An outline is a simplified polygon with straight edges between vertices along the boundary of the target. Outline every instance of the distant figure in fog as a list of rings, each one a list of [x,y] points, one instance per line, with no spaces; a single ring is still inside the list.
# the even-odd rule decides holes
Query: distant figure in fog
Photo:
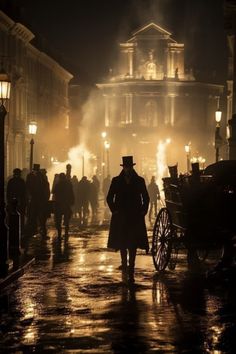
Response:
[[[24,227],[25,216],[26,204],[26,184],[24,180],[21,176],[21,169],[17,168],[16,167],[13,171],[13,177],[8,180],[6,191],[7,203],[7,207],[8,211],[11,211],[13,198],[17,199],[17,209],[20,214],[21,218],[21,230],[23,233]]]
[[[109,175],[108,174],[106,178],[104,178],[102,188],[103,193],[104,197],[104,205],[106,205],[106,198],[110,187],[111,181],[111,176]]]
[[[78,211],[78,186],[79,182],[77,177],[75,174],[71,179],[72,186],[75,200],[74,199],[74,204],[72,208],[74,218],[75,217],[77,217]]]
[[[71,164],[68,163],[66,166],[66,178],[69,180],[71,180],[71,174],[72,168]]]
[[[90,183],[85,175],[84,175],[80,181],[79,180],[77,192],[78,204],[79,222],[81,226],[82,224],[85,226],[86,226],[89,212],[89,207],[90,187]]]
[[[65,232],[65,236],[68,236],[69,228],[69,224],[72,213],[72,206],[74,203],[74,195],[71,182],[66,177],[65,173],[60,173],[59,175],[59,179],[55,186],[54,190],[55,210],[55,216],[56,228],[58,233],[58,237],[61,237],[62,225],[62,217],[64,217]]]
[[[21,176],[24,180],[25,182],[27,177],[27,176],[29,172],[30,171],[26,168],[23,168],[21,172]]]
[[[156,218],[157,214],[157,200],[160,200],[160,193],[159,188],[155,181],[155,177],[153,175],[150,182],[150,183],[148,186],[148,192],[150,200],[149,217],[150,222],[152,217],[153,211],[154,208],[154,215]]]
[[[52,200],[54,200],[54,193],[55,187],[59,180],[59,175],[57,172],[54,176],[52,187],[51,194],[52,192]]]
[[[92,181],[90,185],[90,194],[89,198],[91,206],[92,212],[92,220],[95,220],[97,215],[98,208],[99,202],[99,195],[100,183],[97,177],[97,176],[94,175],[92,178]]]
[[[134,271],[137,247],[147,251],[148,253],[149,248],[145,220],[145,215],[147,214],[149,203],[149,198],[144,179],[137,174],[133,167],[135,164],[131,155],[122,157],[123,162],[120,166],[124,167],[119,176],[113,178],[111,184],[107,197],[107,203],[112,213],[110,225],[110,229],[108,241],[108,247],[116,250],[120,250],[123,280],[126,281],[127,271],[128,269],[128,279],[130,283],[134,283]],[[129,256],[129,267],[127,264],[127,256]]]
[[[48,202],[50,195],[50,191],[49,184],[45,175],[40,170],[40,164],[34,164],[31,172],[27,176],[26,182],[26,186],[28,201],[28,218],[27,222],[28,226],[28,230],[30,234],[34,234],[38,232],[38,227],[40,228],[39,230],[43,237],[46,235],[46,219],[45,214],[46,216],[48,206]]]
[[[46,226],[47,220],[50,216],[49,209],[50,189],[50,186],[47,175],[47,170],[45,168],[39,169],[42,176],[42,180],[44,192],[44,204],[43,204],[41,220],[42,226],[42,231],[43,235],[46,235]]]

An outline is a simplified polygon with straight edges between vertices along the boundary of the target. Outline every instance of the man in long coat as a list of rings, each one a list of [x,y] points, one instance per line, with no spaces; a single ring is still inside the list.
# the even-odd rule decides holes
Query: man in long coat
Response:
[[[129,281],[134,283],[134,272],[136,253],[137,248],[144,249],[147,253],[149,249],[145,220],[145,215],[147,214],[149,203],[149,198],[144,179],[137,174],[133,167],[135,164],[132,156],[122,156],[123,164],[120,164],[123,168],[119,176],[113,178],[107,196],[107,202],[112,214],[108,242],[108,247],[116,250],[120,250],[121,257],[122,271],[123,277],[126,273],[128,268]],[[127,267],[127,254],[129,257],[129,267]]]
[[[59,239],[61,237],[62,225],[61,227],[62,222],[62,218],[64,215],[65,235],[67,238],[69,231],[69,224],[72,213],[72,209],[71,208],[74,203],[74,194],[72,186],[71,181],[67,178],[65,173],[60,173],[59,176],[58,181],[55,185],[53,193],[54,193],[55,207],[55,222],[58,235]]]

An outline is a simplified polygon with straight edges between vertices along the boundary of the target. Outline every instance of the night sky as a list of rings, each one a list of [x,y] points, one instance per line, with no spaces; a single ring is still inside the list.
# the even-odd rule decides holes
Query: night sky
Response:
[[[37,37],[37,45],[49,49],[49,53],[53,56],[84,83],[92,84],[98,82],[107,75],[116,58],[119,42],[127,39],[131,36],[131,32],[150,21],[154,21],[158,24],[171,32],[175,40],[185,43],[186,53],[186,66],[194,68],[195,72],[199,72],[199,79],[210,78],[217,83],[225,80],[226,60],[226,48],[223,27],[223,19],[222,0],[69,0],[65,1],[51,0],[0,0],[3,9],[30,28]]]

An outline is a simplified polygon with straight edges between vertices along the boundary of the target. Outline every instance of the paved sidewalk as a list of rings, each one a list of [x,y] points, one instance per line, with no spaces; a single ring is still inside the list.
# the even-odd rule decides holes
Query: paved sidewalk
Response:
[[[17,266],[18,267],[13,267],[9,269],[8,274],[4,277],[0,278],[0,292],[7,286],[9,285],[23,275],[27,271],[28,267],[29,267],[34,263],[35,259],[32,255],[24,255],[24,254],[19,258],[19,262]]]

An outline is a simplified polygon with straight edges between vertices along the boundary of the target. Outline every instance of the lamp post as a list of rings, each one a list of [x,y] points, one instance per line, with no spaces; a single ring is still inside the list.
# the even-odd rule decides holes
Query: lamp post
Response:
[[[186,144],[184,148],[185,150],[187,161],[187,173],[191,172],[190,171],[190,145],[188,144],[187,146]]]
[[[216,128],[215,131],[215,161],[218,162],[219,160],[219,150],[222,143],[222,139],[220,135],[220,124],[222,115],[222,111],[218,108],[215,113]]]
[[[109,154],[110,144],[107,140],[106,142],[105,140],[104,145],[106,151],[107,163],[107,177],[110,173],[110,167]]]
[[[31,135],[30,146],[30,164],[29,166],[31,172],[33,165],[33,155],[34,141],[33,136],[36,135],[37,131],[37,122],[33,121],[31,121],[29,125],[29,134]]]
[[[4,194],[5,186],[5,117],[7,113],[5,106],[6,101],[10,98],[10,91],[11,83],[8,76],[5,72],[1,71],[0,76],[0,276],[5,276],[8,271],[9,244],[9,240],[8,227],[5,220],[5,192]]]
[[[107,134],[104,130],[101,134],[102,140],[102,145],[101,158],[102,176],[102,181],[104,180],[105,174],[105,141],[104,141],[107,136]]]

